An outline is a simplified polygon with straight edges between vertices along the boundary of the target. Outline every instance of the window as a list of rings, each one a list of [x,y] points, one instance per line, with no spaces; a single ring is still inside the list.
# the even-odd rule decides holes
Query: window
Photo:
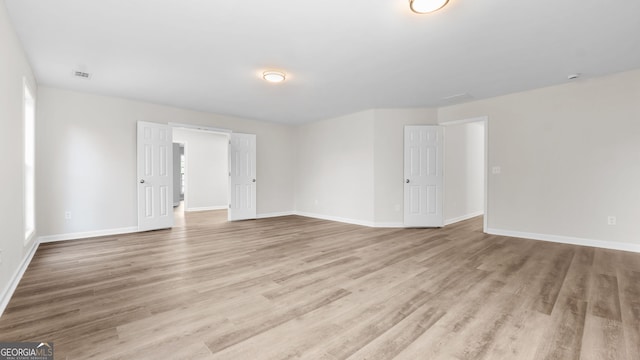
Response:
[[[35,99],[25,80],[23,87],[24,87],[24,167],[24,219],[25,241],[29,241],[35,230]]]

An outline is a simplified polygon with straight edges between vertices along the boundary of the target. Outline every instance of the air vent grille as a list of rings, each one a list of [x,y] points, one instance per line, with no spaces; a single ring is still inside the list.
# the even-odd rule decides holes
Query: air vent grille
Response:
[[[451,103],[456,103],[468,101],[469,101],[475,98],[468,93],[459,93],[461,94],[457,94],[448,96],[442,98],[443,101]]]
[[[89,73],[81,71],[75,70],[74,69],[73,74],[76,78],[77,77],[85,79],[89,79],[91,75]]]

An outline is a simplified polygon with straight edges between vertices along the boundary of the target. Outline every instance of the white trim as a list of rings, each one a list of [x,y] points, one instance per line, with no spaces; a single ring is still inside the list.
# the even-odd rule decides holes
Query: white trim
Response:
[[[339,217],[319,214],[313,213],[304,212],[300,212],[296,211],[295,214],[300,216],[313,218],[332,221],[364,226],[371,227],[375,227],[375,222],[354,219]]]
[[[457,120],[441,122],[438,122],[438,125],[445,126],[461,124],[468,123],[484,121],[488,121],[488,116],[479,116],[481,117],[476,117],[472,118]]]
[[[484,214],[484,211],[480,210],[481,211],[478,211],[461,216],[454,218],[449,219],[445,219],[444,224],[445,226],[476,217]]]
[[[70,233],[53,235],[41,236],[37,239],[40,243],[44,243],[60,241],[71,240],[104,236],[124,234],[139,232],[137,226],[130,226],[132,227],[127,227],[101,230],[84,232]]]
[[[191,130],[198,131],[211,132],[224,133],[228,134],[233,132],[233,131],[229,129],[217,128],[207,126],[197,125],[179,123],[169,122],[168,125],[175,128],[183,128]]]
[[[28,235],[27,234],[24,243],[24,247],[26,247],[31,241],[35,239],[36,229],[34,229],[30,231]]]
[[[7,306],[25,272],[33,258],[39,245],[39,241],[35,240],[33,244],[27,255],[23,260],[18,269],[17,269],[7,285],[0,295],[0,317],[3,314]]]
[[[616,242],[581,238],[547,234],[532,233],[490,228],[485,230],[488,234],[504,236],[545,241],[559,243],[593,247],[615,250],[634,252],[640,253],[640,244],[636,244]]]
[[[184,183],[182,184],[184,187],[183,198],[182,200],[184,209],[187,209],[189,205],[188,202],[188,190],[189,168],[188,143],[189,142],[185,141],[180,144],[182,144],[184,160]]]
[[[484,116],[484,137],[485,135],[484,144],[484,206],[483,211],[484,215],[483,220],[483,231],[486,232],[488,228],[488,221],[489,215],[488,211],[489,193],[489,175],[488,177],[489,170],[488,168],[490,163],[489,160],[489,120],[488,116]]]
[[[228,205],[223,205],[219,206],[199,207],[189,208],[185,208],[185,212],[193,212],[204,211],[219,210],[228,209]]]
[[[376,222],[375,225],[376,228],[405,228],[405,225],[401,222]]]
[[[277,217],[290,216],[295,215],[297,214],[293,211],[288,211],[286,212],[281,212],[267,213],[257,214],[257,219],[260,219]]]

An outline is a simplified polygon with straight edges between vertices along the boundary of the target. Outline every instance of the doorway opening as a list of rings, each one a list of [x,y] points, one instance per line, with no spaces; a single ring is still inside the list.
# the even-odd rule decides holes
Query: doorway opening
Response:
[[[176,224],[184,224],[188,217],[188,213],[207,211],[214,211],[225,214],[217,214],[226,218],[229,201],[228,195],[229,183],[229,169],[228,154],[229,134],[225,132],[188,128],[174,125],[173,130],[174,164],[179,165],[174,167],[174,215]]]
[[[488,117],[480,117],[450,122],[441,123],[445,130],[444,191],[444,204],[445,226],[454,223],[475,217],[484,215],[483,221],[485,230],[487,226],[487,199],[488,121]]]
[[[174,226],[177,209],[182,209],[184,219],[184,212],[225,210],[229,221],[257,219],[257,184],[256,167],[257,157],[256,134],[233,133],[229,130],[193,125],[173,123],[165,124],[137,121],[137,143],[136,147],[138,195],[137,203],[138,217],[138,231],[145,231],[170,228]],[[188,131],[192,136],[205,134],[218,137],[219,151],[198,151],[196,144],[212,145],[207,142],[186,139],[181,139],[179,134]],[[183,161],[173,159],[178,156],[178,151],[174,151],[174,146],[180,147],[180,143],[184,145],[184,166],[176,166],[174,172],[174,162]],[[218,181],[209,181],[207,176],[198,176],[198,171],[207,175],[217,175]],[[184,199],[174,198],[174,186],[177,194],[184,193]],[[222,166],[212,166],[214,158]],[[205,189],[205,193],[199,193],[200,188]],[[179,135],[175,138],[176,146],[174,144],[174,133]],[[174,181],[174,177],[180,177],[180,181]],[[177,202],[178,206],[172,206]]]
[[[184,143],[174,142],[173,145],[173,162],[174,166],[173,171],[174,171],[173,178],[174,191],[173,192],[173,206],[175,210],[175,208],[183,206],[182,202],[184,201],[185,175],[185,160],[184,149],[185,145]]]

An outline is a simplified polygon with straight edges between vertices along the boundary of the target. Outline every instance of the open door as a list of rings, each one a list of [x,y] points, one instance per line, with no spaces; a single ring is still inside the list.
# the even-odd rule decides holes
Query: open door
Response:
[[[168,228],[172,228],[174,219],[173,212],[173,193],[172,182],[173,178],[172,129],[167,125],[139,121],[137,125],[137,153],[138,209],[138,230],[143,231]]]
[[[443,154],[444,146],[442,126],[424,126],[405,126],[404,135],[404,223],[405,227],[440,227],[444,226],[443,201]]]
[[[229,173],[230,201],[228,213],[228,221],[252,219],[256,219],[256,135],[252,134],[247,134],[231,133],[229,145]]]

